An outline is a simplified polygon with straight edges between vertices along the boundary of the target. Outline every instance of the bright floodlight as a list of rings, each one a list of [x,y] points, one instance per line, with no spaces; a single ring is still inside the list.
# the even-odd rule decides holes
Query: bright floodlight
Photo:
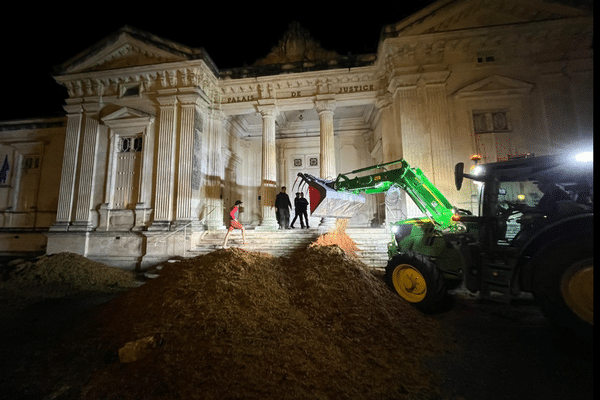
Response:
[[[472,171],[472,175],[480,175],[484,172],[484,168],[480,165],[475,165]]]
[[[578,153],[575,157],[575,159],[579,162],[592,162],[593,160],[593,152],[591,151],[587,151],[589,152],[584,152]]]

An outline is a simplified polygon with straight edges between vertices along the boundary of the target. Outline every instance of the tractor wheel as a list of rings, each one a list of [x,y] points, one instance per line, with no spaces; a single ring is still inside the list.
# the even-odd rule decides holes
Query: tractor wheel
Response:
[[[432,313],[441,309],[447,293],[443,277],[436,265],[421,254],[415,253],[403,253],[395,256],[389,260],[386,269],[386,281],[390,287],[404,299],[420,310],[426,313]]]
[[[593,327],[593,244],[590,240],[578,240],[551,244],[536,256],[533,285],[533,293],[543,312],[551,322],[574,333],[583,338],[591,338]]]

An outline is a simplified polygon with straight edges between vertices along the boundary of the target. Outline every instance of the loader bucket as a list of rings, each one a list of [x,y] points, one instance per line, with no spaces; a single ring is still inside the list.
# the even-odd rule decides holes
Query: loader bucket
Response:
[[[298,175],[309,187],[309,195],[311,216],[329,218],[352,218],[365,203],[365,196],[354,194],[350,192],[336,191],[330,185],[332,181],[321,179],[308,174],[298,173]]]

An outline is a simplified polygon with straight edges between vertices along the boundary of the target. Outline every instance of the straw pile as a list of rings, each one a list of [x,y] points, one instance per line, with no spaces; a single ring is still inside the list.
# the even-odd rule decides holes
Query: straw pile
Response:
[[[23,260],[14,260],[1,268],[0,287],[3,303],[0,307],[0,312],[6,311],[8,307],[7,303],[17,301],[20,305],[45,299],[83,296],[95,293],[116,293],[139,285],[134,272],[108,266],[79,255],[65,252],[56,254],[41,256],[29,261]]]
[[[349,220],[347,219],[337,219],[335,227],[327,233],[318,237],[317,240],[310,245],[311,247],[318,246],[322,246],[337,245],[349,255],[355,256],[357,251],[359,250],[355,242],[346,234],[345,230]]]
[[[398,399],[434,398],[433,379],[420,363],[423,357],[442,350],[437,337],[438,323],[419,313],[394,294],[359,261],[336,246],[314,246],[291,258],[278,258],[233,248],[212,253],[165,266],[159,277],[110,302],[100,311],[95,326],[87,326],[81,331],[100,339],[104,350],[115,353],[114,361],[95,371],[81,393],[81,399]],[[115,354],[132,344],[143,347],[135,358],[120,361]]]

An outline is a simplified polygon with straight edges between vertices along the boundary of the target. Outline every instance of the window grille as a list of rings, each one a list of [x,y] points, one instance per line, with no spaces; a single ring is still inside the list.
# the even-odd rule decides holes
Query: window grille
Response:
[[[39,166],[39,161],[40,161],[39,157],[34,157],[29,157],[25,158],[24,163],[25,170],[26,169],[37,169]]]
[[[473,122],[474,130],[475,134],[486,133],[505,132],[510,131],[510,125],[509,125],[506,111],[480,112],[473,111]]]
[[[141,152],[143,148],[143,140],[142,136],[138,136],[134,137],[121,137],[118,146],[118,152],[122,153],[137,152]]]

